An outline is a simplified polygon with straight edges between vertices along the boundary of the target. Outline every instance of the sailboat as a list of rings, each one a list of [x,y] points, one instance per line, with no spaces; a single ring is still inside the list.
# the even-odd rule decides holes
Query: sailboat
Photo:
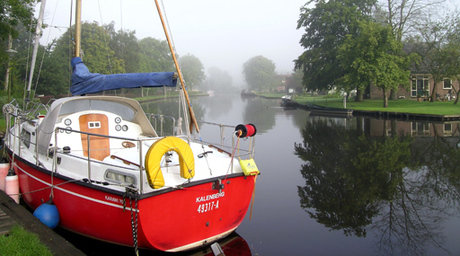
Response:
[[[253,124],[240,124],[232,127],[232,145],[230,151],[217,144],[206,143],[192,135],[199,132],[198,123],[194,117],[182,76],[173,52],[173,57],[178,69],[174,72],[106,75],[92,74],[78,55],[80,41],[76,41],[76,56],[72,61],[72,96],[55,100],[50,106],[42,105],[22,110],[14,101],[2,107],[6,116],[7,128],[4,142],[12,170],[18,176],[21,199],[34,210],[47,202],[56,206],[58,214],[58,225],[73,232],[96,239],[127,246],[173,252],[193,249],[208,245],[232,233],[243,221],[253,197],[256,179],[259,173],[253,159],[256,129]],[[176,86],[179,82],[182,86],[184,113],[191,115],[189,126],[185,128],[187,134],[179,134],[180,127],[175,128],[176,133],[171,136],[163,136],[157,132],[137,100],[124,97],[93,95],[104,90],[123,88]],[[240,147],[243,140],[250,142],[247,148]],[[81,8],[81,1],[77,1],[77,13]],[[221,132],[223,125],[218,125],[217,133]],[[79,19],[75,29],[79,30]]]

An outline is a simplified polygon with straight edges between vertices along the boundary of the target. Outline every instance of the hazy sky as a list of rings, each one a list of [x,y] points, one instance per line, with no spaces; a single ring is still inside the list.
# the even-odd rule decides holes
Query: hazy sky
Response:
[[[300,8],[308,1],[302,0],[276,1],[272,0],[235,0],[231,1],[215,0],[160,0],[159,4],[164,6],[167,19],[176,48],[177,53],[181,56],[191,54],[200,59],[206,71],[211,67],[217,67],[222,70],[228,71],[233,77],[234,85],[244,83],[241,75],[243,63],[255,56],[261,55],[273,61],[278,73],[291,73],[294,66],[293,62],[303,51],[299,43],[303,31],[296,29]],[[137,38],[151,37],[166,40],[156,8],[153,0],[83,0],[82,9],[82,21],[96,21],[100,24],[106,24],[114,21],[117,29],[135,30]],[[70,21],[70,0],[47,0],[45,15],[45,24],[64,28],[51,28],[45,31],[40,44],[47,44],[52,37],[58,36],[66,30]]]
[[[245,84],[241,74],[243,64],[252,57],[261,55],[275,62],[277,72],[283,74],[291,73],[294,66],[293,62],[304,50],[298,43],[304,31],[296,29],[301,8],[308,0],[288,0],[284,1],[264,0],[159,0],[160,4],[166,8],[164,14],[169,24],[178,56],[191,54],[200,59],[206,71],[212,66],[229,72],[233,77],[234,85],[239,86]],[[156,8],[153,0],[83,0],[82,11],[82,21],[96,21],[100,24],[107,24],[114,21],[117,29],[135,30],[137,39],[148,37],[166,40]],[[59,36],[69,27],[71,0],[47,0],[45,15],[45,24],[62,28],[50,28],[46,30],[40,44],[48,44],[53,37]],[[460,0],[447,0],[446,2],[458,4]]]

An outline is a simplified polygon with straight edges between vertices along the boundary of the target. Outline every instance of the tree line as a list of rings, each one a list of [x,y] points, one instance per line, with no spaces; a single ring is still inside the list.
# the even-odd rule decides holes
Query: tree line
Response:
[[[96,22],[83,22],[81,29],[81,55],[84,62],[92,73],[108,74],[121,73],[152,72],[174,71],[175,69],[171,54],[166,41],[149,37],[141,39],[136,38],[135,31],[123,30],[116,31],[114,23],[101,25]],[[29,74],[28,73],[34,40],[33,35],[37,21],[32,17],[36,1],[32,0],[6,0],[0,4],[7,11],[0,14],[0,71],[0,80],[5,82],[4,91],[0,90],[0,97],[11,93],[11,97],[19,99],[23,97]],[[61,96],[69,94],[71,71],[70,61],[73,56],[74,40],[74,26],[66,30],[63,34],[46,45],[39,45],[37,62],[35,70],[32,88],[36,95],[44,95]],[[204,67],[199,58],[191,54],[187,54],[178,58],[187,88],[218,91],[230,91],[235,90],[232,78],[228,72],[211,66],[208,70],[209,78],[205,74]],[[257,56],[247,61],[243,66],[245,78],[251,90],[264,91],[272,90],[276,85],[275,64],[270,60],[262,56]],[[13,57],[9,57],[6,53],[8,49],[14,49],[16,53]],[[10,71],[8,75],[9,81],[6,77],[6,70]]]
[[[81,44],[82,48],[81,53],[82,59],[92,73],[109,74],[122,73],[155,72],[174,71],[175,69],[171,54],[166,41],[149,37],[138,40],[134,31],[125,30],[115,31],[114,23],[102,26],[95,22],[83,22],[81,32],[82,37]],[[74,27],[71,27],[61,36],[45,46],[40,45],[37,60],[37,67],[34,76],[34,88],[37,94],[52,95],[57,96],[67,94],[70,87],[70,80],[71,70],[70,61],[73,56],[74,40],[73,35]],[[11,60],[13,81],[11,81],[16,96],[20,97],[23,91],[22,82],[27,80],[27,73],[31,51],[31,46],[30,30],[22,25],[18,30],[17,37],[13,39],[13,48],[18,52]],[[197,57],[190,55],[185,55],[181,57],[184,67],[191,65],[194,69],[192,74],[184,74],[185,78],[191,81],[188,85],[192,87],[205,78],[203,66]],[[6,62],[8,56],[2,58],[2,63]],[[3,65],[1,74],[5,74]],[[39,86],[35,85],[37,80],[39,80]]]
[[[446,78],[459,79],[460,41],[460,21],[459,14],[456,10],[437,15],[439,8],[446,0],[362,0],[309,0],[300,10],[297,28],[305,31],[299,43],[306,49],[294,62],[295,68],[286,83],[294,85],[301,84],[307,91],[336,90],[346,92],[356,90],[358,95],[357,100],[362,100],[365,89],[371,84],[381,89],[384,97],[384,106],[388,106],[388,99],[392,99],[399,88],[410,88],[410,72],[421,72],[431,75],[436,82],[431,86],[433,102],[437,83]],[[124,30],[116,31],[114,23],[100,25],[96,22],[85,22],[82,26],[82,54],[84,62],[93,73],[109,74],[116,73],[173,71],[174,67],[169,49],[165,41],[153,38],[136,39],[135,31]],[[0,79],[5,82],[7,70],[9,70],[9,88],[14,97],[21,98],[24,92],[23,82],[27,80],[28,61],[30,57],[32,39],[30,35],[36,21],[32,20],[35,0],[7,0],[0,3],[0,8],[5,11],[0,14]],[[47,45],[39,48],[39,67],[33,77],[39,78],[40,87],[34,79],[36,94],[57,95],[68,94],[71,70],[70,62],[73,45],[73,27],[70,27],[64,34]],[[197,57],[188,54],[179,58],[188,88],[217,89],[216,83],[222,84],[224,88],[232,88],[232,78],[227,72],[214,67],[208,69],[210,77],[206,77],[203,65]],[[270,91],[275,89],[281,82],[275,71],[276,66],[271,60],[263,56],[255,56],[243,64],[243,75],[250,90],[261,91]],[[18,52],[12,59],[5,52],[11,47]],[[453,87],[458,99],[460,89]],[[4,90],[0,95],[6,95]]]
[[[123,30],[116,31],[114,23],[100,25],[96,22],[83,22],[81,30],[81,56],[84,62],[92,73],[108,74],[125,73],[176,71],[169,47],[166,41],[149,37],[141,39],[136,38],[135,31]],[[0,90],[0,96],[8,95],[12,98],[22,99],[25,92],[34,40],[33,36],[37,21],[32,17],[36,0],[9,0],[0,2],[0,8],[5,11],[0,14],[0,79],[4,83],[4,90]],[[71,81],[71,70],[70,61],[73,56],[74,42],[74,25],[66,30],[63,34],[46,45],[39,45],[37,60],[32,88],[36,95],[50,95],[55,96],[68,95]],[[230,90],[232,86],[232,78],[227,72],[215,67],[209,68],[210,78],[206,77],[203,64],[196,56],[189,54],[178,57],[187,87],[192,90],[199,88],[217,90]],[[14,51],[14,56],[8,56],[7,51]]]

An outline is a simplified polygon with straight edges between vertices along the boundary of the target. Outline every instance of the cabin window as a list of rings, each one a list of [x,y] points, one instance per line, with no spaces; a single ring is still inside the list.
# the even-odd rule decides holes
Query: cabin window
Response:
[[[23,129],[21,133],[20,138],[24,145],[28,148],[30,147],[30,145],[31,133],[24,129]]]
[[[101,122],[99,121],[90,121],[92,122],[88,122],[88,128],[90,129],[94,129],[101,128]]]
[[[125,173],[110,169],[108,169],[105,174],[104,177],[107,181],[116,183],[121,184],[128,184],[135,185],[136,183],[136,177]]]

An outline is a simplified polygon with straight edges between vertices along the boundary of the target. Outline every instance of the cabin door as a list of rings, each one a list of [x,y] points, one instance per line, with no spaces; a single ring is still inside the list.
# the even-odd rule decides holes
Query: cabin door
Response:
[[[87,114],[80,116],[79,121],[81,131],[91,133],[102,135],[109,135],[108,120],[107,115],[101,114]],[[102,161],[104,158],[110,155],[109,138],[92,135],[91,134],[89,140],[90,146],[90,154],[90,158],[100,160]],[[88,156],[88,134],[81,134],[81,139],[84,156]]]

